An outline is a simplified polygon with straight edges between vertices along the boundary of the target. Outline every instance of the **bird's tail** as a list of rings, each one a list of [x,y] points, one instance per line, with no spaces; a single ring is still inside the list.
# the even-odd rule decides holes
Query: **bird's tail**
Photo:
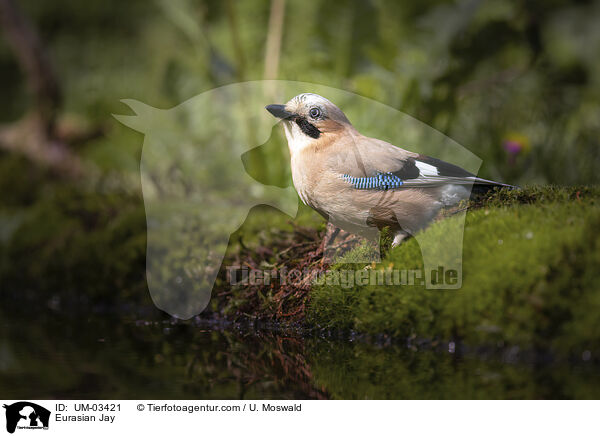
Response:
[[[501,189],[518,190],[522,188],[516,186],[488,180],[477,178],[471,189],[471,199],[479,197],[484,195],[495,189]]]

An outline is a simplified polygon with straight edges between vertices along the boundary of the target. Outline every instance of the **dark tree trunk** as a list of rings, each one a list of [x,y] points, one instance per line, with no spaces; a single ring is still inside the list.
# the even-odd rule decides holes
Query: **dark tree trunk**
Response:
[[[56,122],[61,103],[61,95],[60,86],[43,43],[33,25],[22,12],[15,0],[0,0],[0,20],[6,40],[13,52],[23,72],[29,90],[32,94],[34,103],[28,112],[18,122],[0,127],[0,146],[7,150],[23,154],[32,161],[56,170],[62,175],[75,176],[81,173],[81,162],[56,134]]]
[[[14,0],[0,0],[0,18],[6,39],[13,51],[26,78],[29,89],[35,100],[34,110],[50,136],[52,134],[57,111],[61,103],[61,94],[60,87],[50,61],[39,37],[32,24],[22,12]]]

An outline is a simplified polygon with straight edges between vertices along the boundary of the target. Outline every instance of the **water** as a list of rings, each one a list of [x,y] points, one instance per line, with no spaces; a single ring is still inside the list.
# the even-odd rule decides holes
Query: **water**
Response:
[[[491,354],[469,353],[462,355],[446,345],[425,349],[412,349],[403,344],[385,344],[356,339],[311,336],[297,330],[279,331],[192,322],[173,322],[167,319],[147,321],[138,317],[95,314],[75,317],[51,311],[42,311],[33,316],[24,308],[2,313],[0,340],[0,393],[3,398],[112,399],[350,399],[555,398],[595,398],[600,392],[600,376],[596,366],[590,362],[537,363],[506,362],[506,358]]]

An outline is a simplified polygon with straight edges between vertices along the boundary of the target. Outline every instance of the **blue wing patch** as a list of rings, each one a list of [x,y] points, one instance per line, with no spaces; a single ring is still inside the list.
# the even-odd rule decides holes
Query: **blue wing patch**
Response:
[[[346,174],[342,176],[344,180],[352,185],[356,189],[360,189],[385,190],[397,188],[403,185],[403,181],[397,176],[389,172],[384,173],[379,173],[375,176],[369,177],[352,177]]]

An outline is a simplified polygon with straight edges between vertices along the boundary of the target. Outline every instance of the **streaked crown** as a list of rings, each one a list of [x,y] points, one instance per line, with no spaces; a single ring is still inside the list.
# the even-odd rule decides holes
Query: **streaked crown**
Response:
[[[351,124],[343,112],[333,103],[324,97],[313,93],[304,93],[296,96],[287,102],[285,106],[287,111],[302,116],[309,118],[307,119],[313,118],[310,113],[319,113],[319,118],[323,120],[329,119],[346,124]]]

